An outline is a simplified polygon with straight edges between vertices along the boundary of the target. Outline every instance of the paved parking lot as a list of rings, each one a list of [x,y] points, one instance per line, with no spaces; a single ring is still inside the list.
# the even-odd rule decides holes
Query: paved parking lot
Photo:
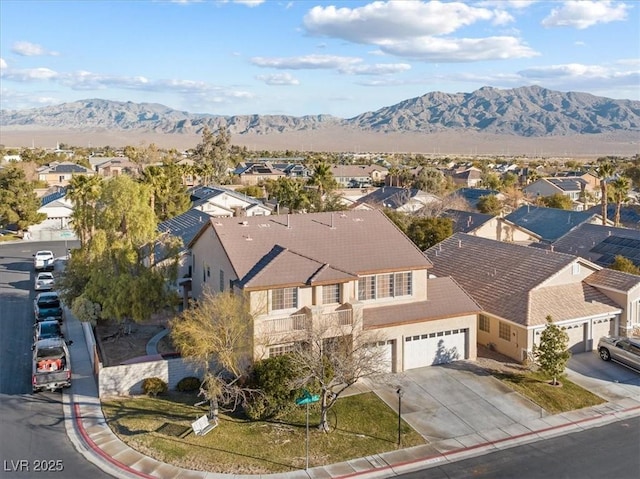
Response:
[[[612,361],[602,361],[596,351],[573,355],[570,359],[567,368],[567,374],[570,380],[608,401],[616,401],[627,398],[633,398],[640,399],[640,373],[632,369]]]

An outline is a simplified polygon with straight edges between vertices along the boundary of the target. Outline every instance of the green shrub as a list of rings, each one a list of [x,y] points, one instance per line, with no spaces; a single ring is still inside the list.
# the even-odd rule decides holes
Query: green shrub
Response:
[[[167,392],[168,386],[166,382],[160,378],[156,377],[151,377],[143,380],[142,387],[144,394],[155,397],[160,394]]]
[[[245,412],[250,419],[261,419],[276,418],[285,414],[295,406],[295,400],[299,395],[299,390],[290,388],[291,381],[297,376],[289,356],[282,355],[256,362],[253,367],[250,383],[250,387],[259,390],[260,394],[255,394],[245,406]]]
[[[196,377],[184,377],[177,383],[176,387],[176,391],[183,392],[193,392],[199,390],[202,381]]]

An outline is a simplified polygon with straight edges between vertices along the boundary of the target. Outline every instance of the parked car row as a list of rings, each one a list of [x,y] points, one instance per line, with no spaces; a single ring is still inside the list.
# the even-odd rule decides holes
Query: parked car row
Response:
[[[58,294],[55,290],[55,279],[53,274],[55,258],[52,252],[48,251],[38,251],[34,256],[34,267],[35,275],[33,287],[37,293],[33,303],[34,319],[34,327],[32,351],[32,389],[34,393],[43,390],[53,391],[65,387],[69,387],[71,383],[71,365],[68,347],[72,342],[65,340],[62,328],[62,324],[64,320],[64,311]]]

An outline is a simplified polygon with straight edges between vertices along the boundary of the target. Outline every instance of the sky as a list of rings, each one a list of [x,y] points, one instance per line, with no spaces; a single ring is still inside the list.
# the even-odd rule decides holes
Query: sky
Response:
[[[95,98],[122,101],[158,103],[177,110],[218,115],[331,115],[346,119],[433,92],[469,93],[486,86],[505,89],[536,85],[553,90],[583,92],[615,99],[640,100],[640,1],[577,0],[573,1],[491,0],[449,2],[409,0],[393,1],[165,0],[0,0],[0,109],[19,110]]]

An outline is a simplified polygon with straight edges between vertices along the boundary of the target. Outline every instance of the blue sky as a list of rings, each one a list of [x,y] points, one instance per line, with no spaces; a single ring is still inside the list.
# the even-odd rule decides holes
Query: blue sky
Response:
[[[178,110],[222,115],[281,114],[297,116],[327,114],[348,118],[435,91],[450,93],[471,92],[486,85],[502,89],[533,85],[561,91],[577,91],[617,99],[640,100],[640,1],[540,1],[514,0],[449,2],[406,0],[398,1],[158,0],[58,0],[0,0],[0,108],[16,110],[91,98],[159,103]]]

